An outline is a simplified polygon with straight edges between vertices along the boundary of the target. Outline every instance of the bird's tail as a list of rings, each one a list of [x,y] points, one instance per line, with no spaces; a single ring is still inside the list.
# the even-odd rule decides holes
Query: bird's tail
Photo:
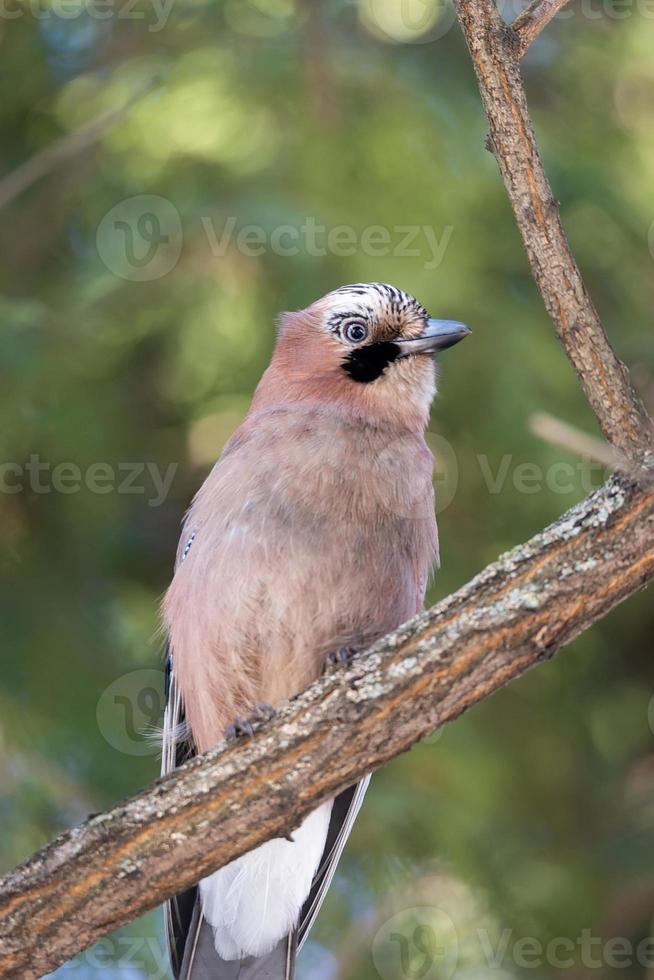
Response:
[[[321,906],[371,778],[367,777],[308,815],[289,840],[281,839],[269,841],[206,878],[198,885],[170,899],[165,906],[166,933],[173,976],[178,980],[294,980],[296,953],[304,942]],[[162,775],[166,774],[196,753],[185,724],[183,708],[169,655],[166,674],[166,696],[162,756]]]
[[[332,801],[327,801],[307,816],[291,836],[268,841],[208,876],[199,883],[193,910],[184,939],[179,980],[291,980],[294,974],[298,925],[303,905],[310,891],[328,839]],[[178,899],[175,906],[180,927],[184,929],[181,919],[182,905]]]
[[[296,933],[292,932],[275,946],[270,952],[262,956],[249,956],[236,960],[225,960],[220,957],[215,948],[213,930],[202,914],[201,902],[199,896],[194,909],[178,980],[294,980],[296,955]]]

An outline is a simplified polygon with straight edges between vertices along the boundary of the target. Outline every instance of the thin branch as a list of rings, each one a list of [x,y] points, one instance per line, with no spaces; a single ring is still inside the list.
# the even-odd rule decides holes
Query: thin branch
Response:
[[[528,420],[529,429],[540,438],[549,443],[564,449],[576,455],[590,459],[613,469],[631,470],[632,466],[605,441],[592,436],[585,432],[547,413],[540,412],[532,414]]]
[[[561,9],[567,4],[570,0],[532,0],[528,7],[511,23],[511,28],[517,38],[519,57],[522,58],[532,43]]]
[[[71,132],[33,156],[7,175],[0,179],[0,209],[39,180],[67,161],[94,145],[110,130],[124,119],[134,104],[153,88],[156,83],[151,81],[131,97],[121,108],[101,113],[94,119]]]
[[[543,167],[536,143],[521,77],[515,35],[503,22],[493,0],[455,0],[455,6],[473,61],[484,106],[490,127],[490,145],[495,155],[535,279],[558,336],[575,369],[602,431],[610,443],[630,460],[637,462],[652,451],[653,439],[652,422],[631,384],[627,370],[612,350],[568,244],[559,216],[558,207]]]
[[[325,128],[334,127],[339,121],[341,114],[337,90],[334,82],[331,62],[332,46],[329,27],[327,22],[325,5],[314,0],[297,0],[297,8],[299,16],[298,30],[306,82],[306,90],[311,99],[316,120],[319,125]]]
[[[310,810],[532,667],[545,660],[618,603],[654,578],[654,490],[615,475],[607,484],[531,540],[503,556],[463,588],[377,644],[346,667],[331,671],[240,746],[219,746],[114,809],[63,835],[0,882],[0,976],[28,979],[47,972],[109,932],[267,839],[290,833]]]

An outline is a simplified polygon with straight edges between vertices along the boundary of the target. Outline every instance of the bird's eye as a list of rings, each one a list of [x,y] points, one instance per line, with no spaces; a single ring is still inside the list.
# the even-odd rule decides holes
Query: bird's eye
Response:
[[[368,335],[368,329],[366,325],[359,321],[350,321],[345,327],[344,332],[344,336],[347,341],[354,343],[361,343]]]

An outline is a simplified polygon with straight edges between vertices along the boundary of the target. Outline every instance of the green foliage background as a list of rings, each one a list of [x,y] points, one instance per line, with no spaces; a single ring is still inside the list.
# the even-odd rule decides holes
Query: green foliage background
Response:
[[[442,566],[429,595],[432,602],[452,591],[501,552],[553,519],[603,477],[530,434],[529,414],[545,409],[591,432],[595,426],[537,295],[492,156],[484,150],[485,125],[471,66],[451,9],[432,0],[171,0],[163,13],[153,2],[5,1],[0,18],[2,91],[0,169],[7,174],[73,130],[135,99],[117,124],[5,205],[0,226],[1,460],[22,467],[33,455],[49,466],[142,463],[176,467],[170,492],[157,507],[145,475],[134,492],[42,492],[7,469],[0,499],[2,642],[0,686],[0,864],[8,869],[57,832],[147,783],[157,774],[157,754],[140,733],[159,716],[160,674],[161,656],[156,607],[170,575],[182,512],[244,410],[273,345],[275,317],[349,281],[386,280],[416,294],[433,314],[468,321],[475,335],[441,360],[441,390],[430,427],[438,459]],[[635,948],[653,932],[654,723],[651,598],[643,594],[607,618],[558,657],[377,774],[333,891],[300,966],[300,980],[585,976],[653,977],[654,961],[616,965],[603,944],[621,936]],[[654,126],[654,14],[645,3],[583,0],[555,22],[524,62],[526,82],[540,143],[576,256],[618,352],[653,408],[652,358]],[[161,977],[160,918],[152,913],[64,969],[76,977]],[[164,234],[171,214],[180,220],[167,246],[180,254],[169,272],[136,282],[121,229],[101,220],[114,208],[132,217],[138,195],[157,195],[151,211]],[[273,250],[270,237],[282,224],[300,228],[309,217],[324,228],[353,227],[358,244],[311,255],[301,236],[292,256]],[[430,226],[447,247],[436,269],[422,234],[414,256],[397,255],[401,225]],[[516,942],[528,938],[544,946],[557,937],[573,942],[572,967],[516,952]],[[372,225],[388,229],[391,245],[384,256],[365,254],[360,237]],[[235,236],[247,224],[265,230],[263,254],[247,255]],[[581,941],[585,929],[602,942],[592,946],[593,967]],[[223,249],[219,239],[231,220],[236,230]],[[145,255],[152,223],[134,247]]]

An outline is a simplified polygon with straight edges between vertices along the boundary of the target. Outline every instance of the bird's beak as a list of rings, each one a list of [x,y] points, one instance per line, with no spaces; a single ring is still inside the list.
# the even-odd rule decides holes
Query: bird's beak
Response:
[[[437,352],[448,348],[456,344],[471,333],[471,329],[459,321],[428,319],[425,328],[421,334],[416,338],[393,341],[398,348],[402,357],[417,354]]]

